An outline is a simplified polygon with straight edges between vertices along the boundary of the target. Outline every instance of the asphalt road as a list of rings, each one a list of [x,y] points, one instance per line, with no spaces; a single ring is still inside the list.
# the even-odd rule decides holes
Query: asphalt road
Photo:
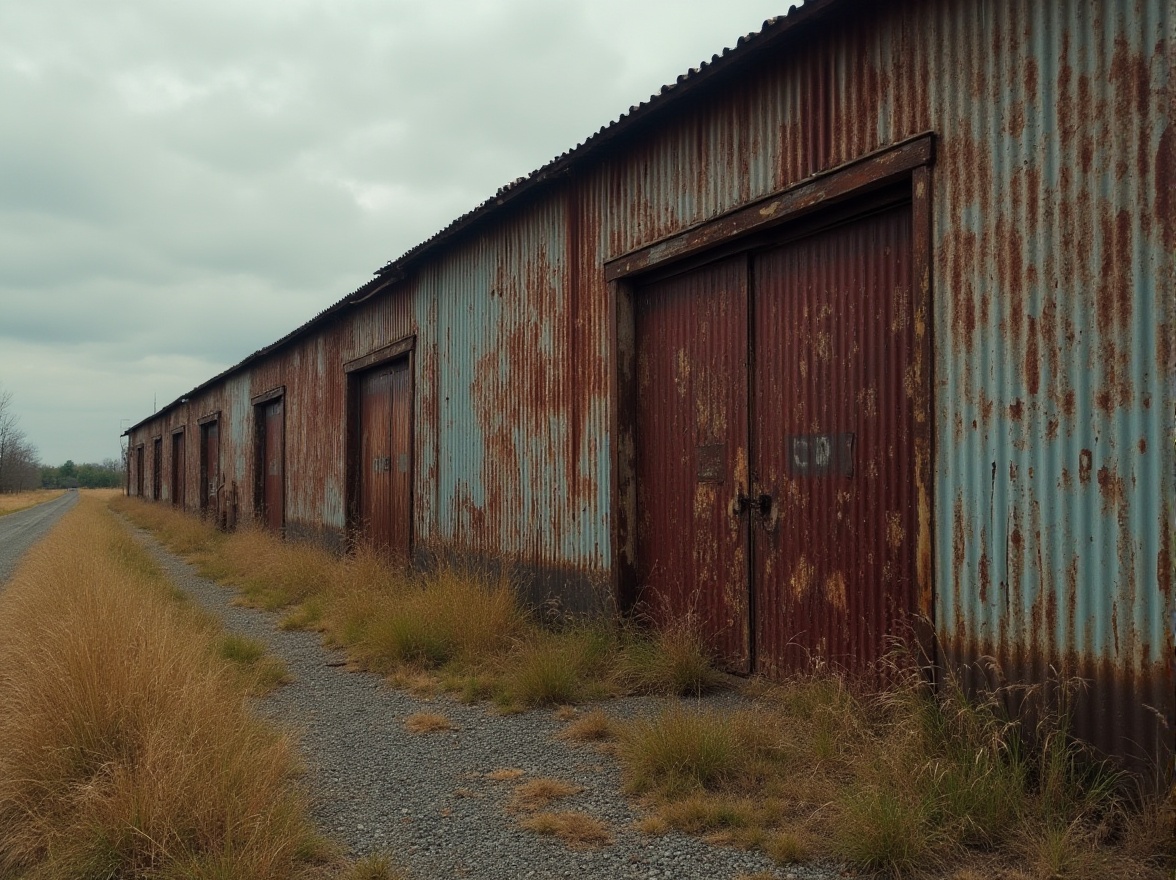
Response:
[[[63,496],[42,504],[0,517],[0,585],[6,582],[27,550],[50,530],[63,514],[78,501],[78,491],[67,491]]]

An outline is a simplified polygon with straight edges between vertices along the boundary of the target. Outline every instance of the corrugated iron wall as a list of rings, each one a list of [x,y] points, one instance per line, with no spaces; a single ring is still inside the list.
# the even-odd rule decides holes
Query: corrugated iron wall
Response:
[[[945,652],[963,661],[989,653],[1009,671],[1040,681],[1050,664],[1095,678],[1106,710],[1083,721],[1105,746],[1158,753],[1159,728],[1147,705],[1173,721],[1172,430],[1176,361],[1173,347],[1174,141],[1170,119],[1174,16],[1167,0],[1020,2],[1013,0],[916,0],[861,7],[808,30],[728,83],[705,89],[599,160],[459,237],[386,291],[324,323],[316,334],[246,367],[187,405],[191,417],[222,410],[222,462],[248,510],[254,480],[251,396],[285,384],[289,409],[287,523],[337,534],[345,525],[343,362],[415,332],[417,503],[415,534],[423,540],[597,578],[610,570],[609,304],[602,263],[873,150],[930,129],[936,133],[938,161],[932,173],[934,498],[936,625]],[[181,421],[182,405],[133,431],[132,448]],[[188,495],[194,491],[197,456],[188,456]]]

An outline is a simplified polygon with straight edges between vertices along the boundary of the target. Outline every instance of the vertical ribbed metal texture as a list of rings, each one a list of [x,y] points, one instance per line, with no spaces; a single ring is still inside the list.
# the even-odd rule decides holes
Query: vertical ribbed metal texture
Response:
[[[917,532],[913,366],[915,360],[911,279],[911,211],[905,206],[811,235],[754,257],[754,350],[752,463],[753,493],[771,498],[772,509],[761,511],[753,526],[757,668],[774,676],[807,669],[814,660],[855,672],[866,672],[892,648],[892,638],[910,635],[911,616],[919,610],[915,563]]]
[[[932,54],[930,101],[936,128],[943,132],[935,189],[936,479],[938,621],[941,638],[955,658],[997,657],[1006,676],[1039,682],[1056,670],[1093,681],[1091,697],[1080,704],[1079,728],[1118,753],[1156,756],[1160,740],[1171,746],[1173,717],[1171,556],[1173,348],[1172,211],[1171,47],[1172,5],[1166,2],[958,3],[937,8],[926,26],[940,37]]]
[[[636,318],[638,405],[636,450],[639,578],[644,592],[639,598],[658,623],[667,624],[691,618],[699,624],[712,649],[730,671],[750,672],[750,597],[748,531],[750,511],[740,500],[748,495],[748,284],[746,256],[740,256],[647,285],[638,292]]]

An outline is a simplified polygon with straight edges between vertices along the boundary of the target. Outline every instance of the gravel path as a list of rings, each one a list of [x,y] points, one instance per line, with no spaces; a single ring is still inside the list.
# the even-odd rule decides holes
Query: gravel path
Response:
[[[739,875],[765,871],[782,878],[829,880],[839,875],[835,868],[780,868],[762,855],[711,845],[675,831],[660,837],[643,836],[630,827],[640,814],[620,793],[620,775],[615,759],[588,746],[574,746],[552,738],[562,726],[547,710],[502,717],[483,706],[466,706],[444,696],[428,701],[388,687],[378,676],[341,670],[342,654],[322,648],[317,634],[277,630],[278,615],[230,605],[234,592],[198,576],[194,568],[163,550],[145,531],[135,532],[178,586],[221,619],[227,629],[258,639],[286,663],[294,681],[258,702],[261,712],[298,735],[309,767],[308,786],[314,797],[313,816],[325,832],[356,854],[385,851],[417,878],[479,878],[509,880],[521,878],[635,878],[731,880]],[[552,805],[551,810],[581,810],[605,821],[615,835],[613,844],[594,850],[578,850],[520,828],[507,805],[516,783],[487,780],[488,771],[520,767],[527,778],[554,777],[583,786],[585,791]],[[451,732],[411,735],[404,728],[405,717],[420,711],[442,712],[459,728]],[[604,704],[610,714],[626,715],[656,709],[657,699],[633,698]]]
[[[65,512],[78,502],[78,491],[68,491],[58,498],[18,511],[0,517],[0,588],[8,580],[24,553],[51,529]]]

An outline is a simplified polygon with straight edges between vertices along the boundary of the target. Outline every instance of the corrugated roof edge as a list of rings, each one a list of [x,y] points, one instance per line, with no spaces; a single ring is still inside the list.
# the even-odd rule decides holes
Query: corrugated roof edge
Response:
[[[832,9],[850,4],[854,0],[808,0],[802,7],[791,6],[786,14],[766,20],[760,31],[741,36],[736,43],[664,86],[646,101],[630,107],[629,111],[535,171],[498,189],[495,195],[453,221],[449,225],[376,271],[373,279],[356,289],[289,333],[197,386],[127,429],[127,435],[252,363],[292,342],[351,304],[367,299],[380,289],[400,281],[410,266],[451,238],[465,231],[508,202],[570,171],[573,165],[667,109],[690,92],[768,49],[784,37],[792,35],[796,28],[827,15]]]

